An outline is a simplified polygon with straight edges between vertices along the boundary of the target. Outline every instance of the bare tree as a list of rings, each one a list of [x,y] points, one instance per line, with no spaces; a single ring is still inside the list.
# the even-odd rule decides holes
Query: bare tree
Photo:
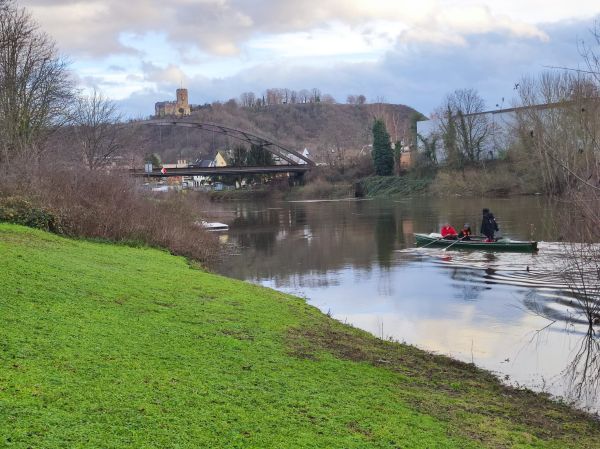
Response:
[[[294,90],[291,90],[290,93],[289,102],[292,104],[296,104],[298,101],[298,92]]]
[[[480,161],[482,153],[490,133],[490,124],[484,112],[484,101],[474,89],[459,89],[448,95],[436,114],[439,119],[439,127],[442,135],[453,134],[460,159],[471,163]]]
[[[240,98],[240,102],[242,107],[254,107],[256,102],[256,97],[254,93],[252,92],[245,92],[241,94]]]
[[[231,98],[225,102],[224,105],[227,108],[231,110],[234,110],[238,108],[238,104],[236,99],[235,98]]]
[[[347,96],[346,104],[362,105],[366,104],[366,97],[362,94],[354,95],[352,94]]]
[[[38,156],[41,150],[41,144],[50,130],[61,124],[67,104],[72,97],[72,88],[67,71],[67,62],[59,56],[53,40],[40,30],[37,24],[26,10],[17,6],[13,0],[1,0],[0,5],[0,162],[6,163],[14,156],[34,155]]]
[[[312,90],[311,88],[310,98],[310,102],[315,103],[317,103],[321,101],[321,91],[317,88],[313,88]]]
[[[266,90],[264,97],[266,98],[266,104],[269,105],[274,105],[281,104],[283,101],[283,93],[281,89],[275,88],[271,88]]]
[[[119,136],[121,118],[114,103],[100,93],[95,90],[90,96],[82,96],[78,98],[71,114],[71,122],[74,127],[77,141],[79,145],[83,161],[89,170],[94,170],[106,166],[112,156],[116,156],[123,146]]]
[[[537,171],[541,189],[550,194],[578,193],[587,186],[581,180],[595,184],[600,180],[600,128],[598,94],[600,90],[589,75],[579,73],[575,74],[564,71],[543,73],[538,79],[528,78],[521,80],[519,92],[523,107],[517,111],[516,133],[519,137],[520,152],[516,155],[523,158]]]
[[[519,138],[519,150],[541,177],[541,184],[546,193],[560,195],[565,202],[573,205],[562,209],[554,220],[559,235],[566,231],[565,256],[560,262],[557,276],[568,285],[574,299],[572,308],[577,312],[572,324],[587,326],[579,348],[574,348],[574,358],[565,372],[571,383],[575,397],[580,398],[587,396],[596,398],[600,387],[600,341],[598,331],[600,320],[600,214],[600,104],[598,100],[600,92],[600,25],[596,22],[591,45],[584,46],[582,54],[589,70],[568,69],[545,73],[538,78],[523,79],[519,84],[519,93],[523,107],[518,110],[516,128]]]
[[[327,104],[335,104],[336,102],[335,98],[332,95],[328,94],[324,94],[321,99],[321,102]]]
[[[343,174],[349,162],[349,149],[356,146],[352,125],[344,116],[337,114],[329,114],[327,125],[324,129],[322,140],[325,145],[325,157],[330,167],[334,167],[342,174]]]
[[[378,97],[376,102],[369,105],[368,107],[371,114],[376,118],[383,120],[391,139],[394,144],[398,144],[398,150],[402,145],[407,145],[410,140],[410,134],[409,123],[406,119],[394,105],[385,103],[385,99],[382,97]],[[358,97],[354,98],[358,101]]]
[[[303,89],[298,92],[298,98],[300,103],[307,103],[309,102],[311,97],[311,94],[308,90],[304,89]]]
[[[586,73],[592,76],[597,84],[600,84],[600,51],[597,50],[600,46],[600,20],[597,20],[591,30],[592,38],[591,45],[583,41],[580,48],[580,52],[586,64],[588,69]]]

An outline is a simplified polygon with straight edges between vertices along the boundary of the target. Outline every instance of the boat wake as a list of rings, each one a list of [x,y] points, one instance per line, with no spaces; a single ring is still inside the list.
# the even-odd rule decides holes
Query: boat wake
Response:
[[[569,272],[573,267],[570,263],[570,257],[563,244],[542,242],[539,253],[492,253],[477,251],[452,251],[444,252],[440,249],[428,248],[408,248],[397,252],[399,257],[405,261],[409,260],[427,263],[444,270],[448,270],[452,279],[464,285],[471,285],[476,288],[483,286],[502,285],[513,286],[528,290],[522,304],[528,311],[553,321],[562,321],[571,325],[579,324],[587,325],[595,312],[600,309],[600,287],[598,283],[598,272],[592,269]]]

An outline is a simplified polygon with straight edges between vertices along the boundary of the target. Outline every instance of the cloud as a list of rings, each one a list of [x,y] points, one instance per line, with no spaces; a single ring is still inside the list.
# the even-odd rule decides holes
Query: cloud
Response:
[[[425,42],[450,45],[466,45],[467,36],[491,33],[505,33],[511,36],[536,39],[547,41],[548,37],[539,27],[519,21],[516,21],[505,15],[494,15],[489,7],[483,6],[473,6],[465,8],[446,11],[436,11],[424,21],[417,22],[413,27],[408,29],[401,34],[401,40],[405,42]]]
[[[466,37],[463,46],[442,46],[421,42],[408,44],[400,38],[394,49],[372,62],[339,62],[324,66],[309,65],[305,60],[295,64],[262,63],[240,71],[232,76],[213,78],[199,75],[189,76],[186,86],[189,90],[191,103],[198,104],[237,97],[246,90],[261,95],[268,87],[285,87],[297,90],[317,87],[324,93],[332,94],[338,101],[344,102],[348,94],[363,94],[371,101],[381,97],[387,101],[409,105],[427,115],[441,103],[445,95],[458,88],[477,88],[491,110],[504,99],[504,106],[510,106],[514,94],[513,85],[525,75],[534,75],[547,69],[543,66],[555,65],[575,67],[582,62],[577,47],[578,36],[586,35],[593,22],[588,21],[569,21],[541,27],[541,31],[548,36],[548,40],[524,39],[493,33]],[[145,79],[157,81],[156,90],[145,90],[146,104],[137,94],[121,103],[131,110],[140,107],[136,115],[150,114],[156,101],[172,98],[179,83],[178,77],[164,73],[178,74],[181,69],[174,67],[165,69],[149,64],[145,68]]]
[[[173,85],[186,84],[189,82],[189,78],[179,66],[172,64],[167,65],[166,67],[160,67],[148,62],[142,64],[142,69],[144,73],[144,80],[157,83],[158,84],[164,84]]]
[[[178,51],[194,48],[206,53],[232,57],[240,53],[248,42],[261,36],[309,32],[328,29],[335,23],[355,28],[359,32],[369,29],[383,28],[395,38],[401,35],[404,41],[433,42],[453,45],[464,42],[465,36],[492,32],[505,33],[514,36],[542,39],[547,38],[535,22],[521,20],[524,6],[516,7],[512,12],[489,0],[444,2],[440,0],[421,0],[417,7],[412,0],[298,0],[291,2],[276,0],[127,0],[24,0],[22,4],[31,9],[44,28],[58,40],[60,47],[70,53],[97,56],[133,51],[122,39],[123,34],[143,35],[147,33],[163,33]],[[572,14],[565,7],[554,14]],[[555,7],[543,7],[554,12]]]
[[[80,85],[97,86],[121,103],[133,115],[152,113],[154,102],[174,97],[174,90],[183,83],[189,88],[191,102],[201,103],[237,97],[243,91],[263,92],[270,87],[307,88],[316,87],[342,101],[350,94],[363,94],[372,100],[381,96],[388,101],[408,104],[427,114],[439,103],[445,94],[457,88],[472,87],[477,88],[491,106],[512,95],[512,86],[523,74],[539,72],[546,65],[577,65],[576,38],[588,33],[592,17],[600,12],[598,1],[549,2],[538,0],[507,0],[500,2],[489,0],[422,0],[417,4],[407,0],[176,0],[21,0],[21,4],[29,8],[45,30],[57,40],[61,50],[71,55]]]

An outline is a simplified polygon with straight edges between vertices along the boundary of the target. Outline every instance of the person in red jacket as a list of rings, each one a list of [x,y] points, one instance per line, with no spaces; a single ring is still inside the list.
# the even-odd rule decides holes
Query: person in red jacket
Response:
[[[447,239],[456,239],[458,234],[456,230],[448,223],[447,223],[442,227],[441,232],[442,238]]]

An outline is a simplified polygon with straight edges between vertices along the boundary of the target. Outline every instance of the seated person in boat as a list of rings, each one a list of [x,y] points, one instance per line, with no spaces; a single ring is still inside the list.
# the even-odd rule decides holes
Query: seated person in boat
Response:
[[[455,229],[448,223],[446,223],[441,229],[441,234],[442,238],[447,239],[457,239],[457,235],[458,235]]]
[[[458,234],[458,238],[462,240],[471,240],[470,235],[471,237],[472,233],[469,223],[466,223]]]

